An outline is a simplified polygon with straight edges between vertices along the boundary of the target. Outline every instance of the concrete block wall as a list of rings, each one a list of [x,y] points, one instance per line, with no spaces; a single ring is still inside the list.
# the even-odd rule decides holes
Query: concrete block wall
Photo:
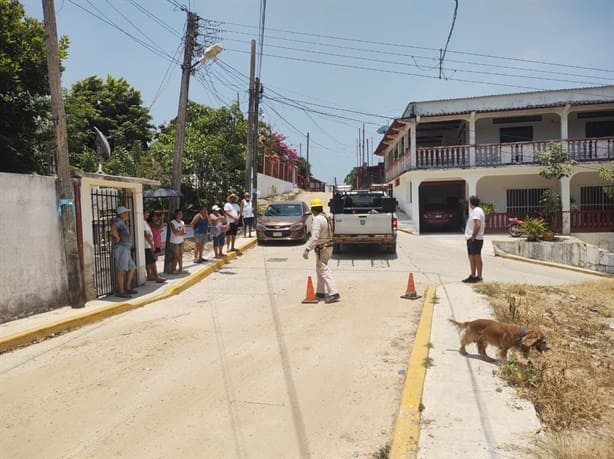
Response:
[[[0,215],[0,239],[2,243],[2,254],[0,258],[0,323],[63,306],[68,305],[68,285],[60,219],[57,214],[56,181],[53,177],[20,174],[0,173]]]
[[[280,179],[262,174],[258,173],[258,198],[265,198],[269,196],[278,195],[285,193],[288,193],[294,190],[295,186],[293,183],[281,180]]]

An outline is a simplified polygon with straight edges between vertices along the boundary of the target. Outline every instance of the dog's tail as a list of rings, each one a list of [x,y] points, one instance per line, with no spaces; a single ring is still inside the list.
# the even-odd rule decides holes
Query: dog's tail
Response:
[[[460,330],[462,330],[466,327],[466,323],[462,322],[458,322],[458,321],[451,319],[447,319]]]

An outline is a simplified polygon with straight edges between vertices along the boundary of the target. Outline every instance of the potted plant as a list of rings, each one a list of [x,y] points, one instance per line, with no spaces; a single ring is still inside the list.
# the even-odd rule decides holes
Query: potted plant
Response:
[[[547,227],[544,231],[542,237],[544,241],[553,241],[554,239],[554,231]]]
[[[547,225],[543,218],[535,217],[531,217],[526,219],[525,219],[520,228],[521,233],[527,237],[527,241],[536,241],[543,237],[544,232],[547,228]]]

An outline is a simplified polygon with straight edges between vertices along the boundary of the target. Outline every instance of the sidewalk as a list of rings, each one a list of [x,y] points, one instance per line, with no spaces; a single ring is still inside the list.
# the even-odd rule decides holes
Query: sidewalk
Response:
[[[464,356],[459,353],[459,332],[447,319],[452,318],[461,321],[492,317],[486,300],[475,294],[471,287],[459,282],[430,287],[425,300],[424,310],[419,329],[429,320],[428,309],[432,309],[432,325],[426,339],[420,340],[420,335],[416,336],[414,347],[426,349],[424,356],[428,353],[428,369],[423,380],[416,379],[410,380],[411,360],[409,365],[406,386],[423,385],[422,393],[414,400],[404,398],[400,412],[407,408],[404,404],[416,404],[414,420],[416,435],[412,438],[406,438],[403,453],[389,457],[416,457],[422,459],[472,458],[517,458],[526,456],[523,450],[542,428],[532,403],[516,397],[515,390],[496,375],[498,365],[486,362],[479,358],[474,344],[467,346],[469,355]],[[496,358],[496,350],[489,346],[487,352]],[[425,357],[421,357],[415,365],[425,366]],[[430,292],[435,292],[432,297],[428,298]]]
[[[228,253],[223,259],[212,259],[213,252],[203,254],[210,260],[206,263],[200,264],[193,263],[193,254],[185,251],[183,267],[189,274],[179,275],[163,274],[164,262],[162,256],[157,265],[159,272],[167,279],[166,283],[161,284],[150,281],[136,287],[139,293],[128,300],[111,295],[102,299],[98,299],[87,302],[84,308],[76,309],[69,306],[0,324],[0,353],[10,349],[28,344],[91,323],[96,322],[105,318],[141,307],[165,297],[175,295],[201,280],[227,263],[233,260],[244,251],[252,247],[257,243],[255,237],[249,238],[238,236],[236,240],[237,251]]]

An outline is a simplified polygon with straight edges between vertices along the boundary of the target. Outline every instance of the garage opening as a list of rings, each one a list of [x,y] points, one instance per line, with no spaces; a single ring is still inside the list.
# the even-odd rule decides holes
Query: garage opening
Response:
[[[454,181],[424,182],[419,186],[420,230],[421,233],[447,232],[458,232],[464,230],[464,223],[466,210],[465,195],[465,182],[461,180]]]

